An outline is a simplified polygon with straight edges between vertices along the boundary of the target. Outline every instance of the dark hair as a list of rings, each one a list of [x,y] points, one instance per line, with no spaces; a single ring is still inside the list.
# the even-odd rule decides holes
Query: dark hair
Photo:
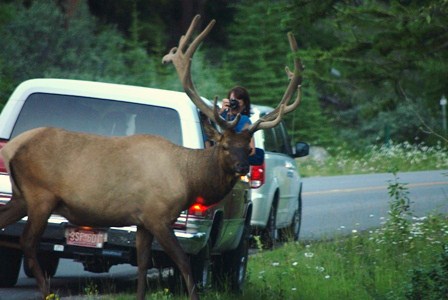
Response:
[[[233,92],[235,98],[238,99],[240,99],[244,101],[245,107],[243,111],[242,110],[242,114],[249,116],[250,116],[250,99],[248,91],[243,87],[239,86],[236,86],[229,91],[227,96],[230,100],[230,96]]]

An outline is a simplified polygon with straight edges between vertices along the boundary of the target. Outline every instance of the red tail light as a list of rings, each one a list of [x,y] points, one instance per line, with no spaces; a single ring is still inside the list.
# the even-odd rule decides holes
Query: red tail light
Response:
[[[4,174],[8,173],[2,157],[0,155],[0,173],[4,173]],[[7,141],[8,140],[0,140],[0,149],[1,149],[6,145]]]
[[[257,165],[251,166],[250,179],[251,188],[258,188],[262,186],[264,184],[265,180],[265,164],[264,161],[262,165]]]
[[[210,207],[203,204],[204,202],[204,198],[200,196],[198,196],[195,203],[191,206],[190,206],[188,210],[182,211],[180,215],[177,219],[173,227],[177,229],[185,230],[189,221],[190,218],[196,219],[199,218],[204,218],[207,216],[208,210]]]
[[[209,207],[199,203],[195,203],[190,207],[188,211],[188,215],[193,216],[200,217],[204,217],[206,216],[206,212],[208,208]]]

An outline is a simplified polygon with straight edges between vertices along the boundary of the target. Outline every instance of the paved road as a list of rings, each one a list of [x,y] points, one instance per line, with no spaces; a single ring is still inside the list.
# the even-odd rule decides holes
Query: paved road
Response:
[[[84,297],[78,297],[75,295],[86,295],[90,293],[92,296],[95,291],[100,291],[100,294],[112,293],[116,293],[128,291],[136,292],[136,280],[137,268],[129,265],[121,265],[113,266],[109,273],[96,274],[84,271],[82,264],[74,262],[68,259],[61,259],[55,277],[51,279],[51,285],[52,289],[65,300],[71,300],[88,299]],[[36,283],[33,278],[27,278],[22,267],[18,282],[14,288],[6,288],[0,289],[0,300],[40,300],[40,294],[37,289]],[[89,299],[98,299],[91,296]]]
[[[388,216],[389,204],[390,199],[387,188],[390,181],[395,181],[393,174],[372,174],[370,175],[360,175],[304,178],[303,197],[303,216],[301,238],[303,240],[330,237],[337,233],[345,233],[354,230],[363,230],[374,227],[378,227]],[[401,173],[397,174],[399,182],[405,184],[409,191],[409,197],[411,201],[411,208],[416,216],[423,216],[430,212],[448,213],[448,170],[443,171],[432,171]]]
[[[387,190],[388,182],[395,179],[391,174],[374,174],[370,175],[362,175],[304,178],[303,205],[303,218],[301,240],[317,239],[334,236],[336,234],[377,227],[387,218],[389,206],[389,198]],[[109,274],[94,274],[84,271],[81,264],[62,259],[55,277],[51,281],[52,288],[59,289],[59,295],[68,295],[87,294],[79,288],[88,282],[94,291],[95,286],[105,286],[106,292],[113,292],[109,289],[114,288],[116,292],[128,289],[134,290],[136,269],[128,265],[113,266]],[[448,170],[423,172],[398,173],[399,182],[405,183],[409,191],[409,198],[413,202],[411,206],[416,216],[422,216],[432,211],[448,213]],[[16,288],[8,289],[0,289],[0,300],[16,300],[39,299],[34,279],[28,279],[22,271]],[[72,296],[67,299],[76,299],[76,296]]]

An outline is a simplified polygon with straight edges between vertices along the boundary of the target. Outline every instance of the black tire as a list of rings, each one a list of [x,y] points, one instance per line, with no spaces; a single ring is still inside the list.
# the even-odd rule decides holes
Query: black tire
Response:
[[[294,214],[291,224],[291,225],[284,229],[280,232],[281,236],[281,240],[284,242],[291,241],[298,241],[299,239],[301,227],[302,217],[302,202],[301,193],[298,198],[298,207]]]
[[[14,286],[17,282],[19,274],[22,257],[22,251],[17,249],[4,247],[0,247],[0,263],[1,267],[0,276],[0,287],[10,287]]]
[[[272,250],[276,245],[278,238],[278,231],[276,225],[276,209],[274,205],[273,205],[270,210],[267,223],[266,222],[266,227],[262,230],[261,235],[261,240],[263,248],[264,249],[268,250]]]
[[[190,261],[191,266],[194,280],[195,284],[201,292],[211,287],[212,278],[211,255],[211,241],[209,240],[202,250],[198,254],[191,256]]]
[[[56,273],[59,262],[59,257],[51,255],[47,253],[38,253],[37,257],[38,259],[39,264],[45,276],[49,278],[53,277]],[[30,278],[34,278],[34,276],[31,270],[26,263],[24,263],[23,268],[25,275]]]
[[[240,241],[236,249],[230,251],[223,254],[215,260],[215,266],[213,274],[215,279],[216,284],[219,289],[223,289],[229,286],[232,292],[241,293],[243,290],[246,277],[249,252],[250,236],[250,226],[246,224]]]

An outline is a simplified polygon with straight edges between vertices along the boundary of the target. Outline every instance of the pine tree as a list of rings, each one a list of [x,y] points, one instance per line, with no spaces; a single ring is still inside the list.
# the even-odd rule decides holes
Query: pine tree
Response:
[[[284,68],[288,66],[293,69],[293,57],[291,53],[287,37],[288,25],[291,17],[288,2],[282,1],[264,1],[247,1],[241,2],[237,5],[234,25],[230,29],[230,44],[228,58],[235,82],[248,88],[251,95],[251,100],[253,104],[277,106],[288,84],[288,80]],[[285,117],[293,141],[303,140],[315,145],[328,145],[332,143],[332,137],[331,124],[322,113],[315,87],[308,80],[305,74],[302,90],[303,96],[302,102],[298,109]],[[293,32],[300,46],[301,37],[297,33]]]
[[[227,58],[233,74],[232,78],[236,84],[246,87],[249,90],[253,104],[276,105],[281,98],[288,82],[284,69],[289,51],[289,47],[286,32],[282,25],[282,6],[280,2],[264,1],[244,1],[236,5],[236,13],[234,17],[234,22],[229,30],[229,49]]]

